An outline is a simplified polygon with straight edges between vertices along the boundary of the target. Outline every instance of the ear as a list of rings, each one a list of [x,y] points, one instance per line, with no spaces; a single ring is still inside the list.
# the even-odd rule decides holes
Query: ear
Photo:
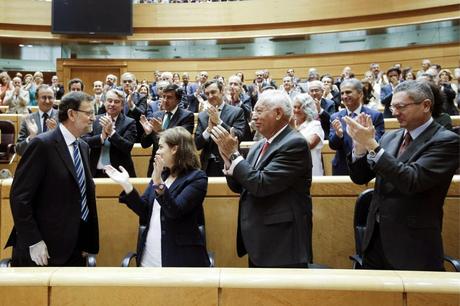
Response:
[[[422,102],[424,105],[424,111],[425,113],[433,111],[432,110],[432,108],[433,104],[431,100],[427,99],[426,99]]]
[[[177,153],[178,149],[178,145],[173,145],[175,146],[171,147],[171,150],[172,154],[176,155],[175,154]]]
[[[71,121],[75,121],[76,120],[76,116],[75,113],[77,112],[73,112],[72,109],[68,109],[67,112],[68,117]]]

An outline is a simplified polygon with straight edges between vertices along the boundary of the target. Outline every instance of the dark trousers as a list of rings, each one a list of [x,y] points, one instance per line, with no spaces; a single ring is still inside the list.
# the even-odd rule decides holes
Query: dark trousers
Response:
[[[304,263],[298,263],[285,265],[275,266],[258,266],[254,264],[248,256],[248,267],[251,268],[306,268],[304,269],[308,268],[308,264],[306,262]]]
[[[224,162],[220,159],[216,158],[212,158],[208,160],[208,164],[205,171],[208,177],[220,177],[224,176],[223,171],[222,171],[224,168]]]
[[[383,248],[380,234],[379,223],[376,222],[375,224],[373,233],[368,247],[363,253],[363,269],[382,270],[394,270],[394,268],[388,261],[385,256]]]

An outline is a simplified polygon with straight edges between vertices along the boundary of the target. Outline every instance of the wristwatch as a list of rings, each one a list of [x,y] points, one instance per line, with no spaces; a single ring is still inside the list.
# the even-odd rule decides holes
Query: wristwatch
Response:
[[[379,146],[378,145],[375,149],[371,150],[368,151],[368,154],[369,158],[375,158],[379,151],[380,151],[381,147]]]
[[[230,155],[230,161],[232,162],[241,155],[238,151],[235,152]]]

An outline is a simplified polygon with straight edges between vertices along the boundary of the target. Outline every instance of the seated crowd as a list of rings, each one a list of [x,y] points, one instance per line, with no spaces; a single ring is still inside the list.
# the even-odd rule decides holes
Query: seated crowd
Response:
[[[89,177],[109,177],[124,188],[119,200],[140,216],[140,224],[148,227],[141,241],[141,266],[209,266],[205,244],[197,228],[205,224],[202,205],[207,186],[207,177],[225,176],[231,190],[241,194],[238,225],[238,256],[248,255],[249,267],[306,267],[311,261],[312,206],[310,192],[312,176],[324,175],[320,151],[325,142],[336,152],[332,163],[333,175],[349,175],[356,184],[364,184],[376,177],[374,197],[370,208],[371,222],[364,241],[365,254],[363,267],[370,269],[442,270],[442,242],[439,237],[442,223],[442,205],[453,175],[458,168],[459,136],[447,130],[452,128],[449,115],[458,115],[458,87],[450,71],[424,61],[418,74],[395,65],[382,74],[378,64],[371,64],[363,80],[357,80],[349,67],[345,67],[341,76],[334,78],[328,74],[320,76],[314,68],[310,69],[306,81],[299,78],[289,68],[279,88],[267,70],[256,71],[253,83],[245,84],[243,73],[239,72],[225,79],[218,75],[209,81],[207,71],[201,71],[193,83],[188,73],[155,72],[154,82],[138,81],[132,72],[121,74],[119,87],[116,75],[108,74],[105,81],[94,81],[92,97],[83,92],[87,86],[79,79],[69,80],[66,96],[55,75],[51,85],[43,85],[43,74],[26,75],[24,83],[18,74],[11,82],[7,73],[0,74],[2,104],[9,106],[10,113],[28,114],[27,105],[37,105],[39,110],[22,121],[16,150],[22,157],[12,185],[11,205],[16,228],[9,243],[27,264],[48,265],[48,259],[59,252],[60,247],[47,244],[59,240],[57,233],[42,235],[33,233],[50,222],[46,217],[33,222],[36,214],[26,208],[36,199],[45,200],[40,195],[29,192],[23,197],[24,188],[41,182],[26,176],[25,166],[30,166],[32,156],[51,154],[45,145],[64,137],[75,164],[82,215],[70,257],[59,262],[49,262],[54,265],[71,265],[81,261],[80,254],[97,249],[98,242],[92,240],[90,250],[81,240],[86,233],[89,213],[93,231],[97,220],[94,203],[94,189],[88,190],[78,172],[86,174],[86,186],[93,187]],[[153,150],[146,173],[135,173],[131,152],[135,142]],[[153,178],[143,195],[139,195],[127,179],[137,176]],[[384,117],[396,117],[403,129],[385,133]],[[240,142],[257,140],[245,158],[238,151]],[[427,237],[421,232],[412,233],[413,228],[429,228],[431,236]],[[56,171],[57,179],[67,180],[68,173]],[[51,179],[47,171],[35,166],[44,175],[43,182]],[[61,98],[59,110],[54,109],[57,98]],[[416,258],[415,262],[408,262],[409,254]],[[456,70],[456,79],[460,80],[460,69]],[[198,113],[195,125],[193,113]]]

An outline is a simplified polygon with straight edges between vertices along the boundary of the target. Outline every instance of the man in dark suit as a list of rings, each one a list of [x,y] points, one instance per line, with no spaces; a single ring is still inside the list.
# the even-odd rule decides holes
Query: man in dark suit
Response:
[[[124,93],[113,88],[106,93],[106,99],[104,103],[107,114],[98,115],[93,124],[93,128],[92,132],[84,136],[84,140],[87,142],[91,149],[90,160],[90,165],[91,171],[94,177],[107,177],[103,170],[104,165],[110,164],[117,169],[121,165],[127,170],[131,178],[136,176],[133,162],[131,156],[131,151],[135,142],[137,133],[135,120],[124,115],[122,111],[124,106]]]
[[[384,124],[383,115],[379,112],[373,110],[362,105],[363,89],[361,82],[359,80],[352,78],[354,79],[345,79],[341,85],[341,92],[342,100],[346,107],[346,109],[333,114],[331,117],[331,127],[329,135],[329,145],[331,149],[336,150],[336,153],[332,162],[332,171],[333,175],[348,175],[349,172],[346,160],[346,156],[352,151],[352,140],[348,134],[346,122],[342,119],[347,116],[354,118],[360,113],[362,112],[370,115],[376,130],[375,137],[377,142],[384,133]]]
[[[252,113],[252,107],[251,98],[243,92],[242,82],[239,76],[233,75],[228,78],[229,98],[228,103],[236,107],[243,109],[244,115],[246,122],[245,128],[245,132],[241,140],[242,141],[253,141],[254,134],[251,130],[249,125],[251,121]]]
[[[135,142],[140,142],[143,132],[143,128],[139,118],[143,115],[147,115],[147,96],[141,95],[136,89],[136,78],[134,74],[129,72],[127,72],[121,75],[121,81],[125,95],[125,103],[124,112],[126,116],[131,118],[135,120],[136,124],[137,136]]]
[[[141,139],[141,144],[144,149],[152,146],[152,152],[148,167],[147,177],[152,176],[155,155],[158,148],[159,134],[163,130],[174,127],[179,126],[183,127],[192,134],[194,126],[194,114],[191,112],[181,108],[179,106],[183,92],[181,88],[178,85],[173,84],[165,86],[161,91],[162,107],[163,110],[155,112],[150,120],[147,120],[145,116],[141,117],[140,121],[143,127],[144,132]]]
[[[276,90],[267,90],[260,95],[253,116],[257,129],[265,138],[252,146],[245,160],[238,152],[238,139],[223,128],[218,125],[211,130],[212,138],[217,144],[224,160],[227,182],[232,191],[240,194],[237,239],[237,249],[239,257],[248,254],[250,267],[291,267],[306,268],[311,256],[312,206],[310,194],[312,175],[312,166],[311,157],[306,139],[296,131],[291,129],[288,124],[292,113],[292,106],[288,96]]]
[[[398,85],[400,81],[401,71],[398,67],[393,67],[389,69],[388,68],[387,75],[389,82],[390,83],[386,85],[381,88],[381,92],[380,96],[382,105],[384,105],[384,118],[391,118],[393,117],[392,113],[389,108],[392,99],[394,88]]]
[[[209,106],[207,110],[199,113],[197,127],[195,133],[195,143],[198,150],[201,150],[201,155],[200,157],[202,169],[206,172],[208,176],[223,176],[222,170],[224,165],[222,158],[220,156],[218,148],[210,136],[210,132],[214,126],[220,125],[229,131],[233,128],[235,135],[241,140],[245,132],[246,121],[245,121],[243,109],[227,104],[223,103],[223,84],[217,80],[211,80],[204,84],[205,93],[208,98]]]
[[[335,110],[335,105],[334,101],[327,99],[323,97],[324,89],[324,83],[318,80],[315,80],[308,83],[308,90],[310,95],[315,101],[319,101],[318,113],[322,128],[324,132],[324,139],[327,140],[329,139],[330,125],[330,117],[334,114]]]
[[[53,75],[55,76],[52,76],[51,81],[52,82],[51,87],[54,93],[55,99],[60,100],[64,94],[65,92],[63,85],[60,84],[57,75]]]
[[[19,155],[23,155],[30,141],[37,135],[57,127],[58,118],[58,114],[57,110],[53,109],[53,104],[55,100],[54,93],[50,86],[43,84],[37,87],[37,89],[35,94],[38,106],[38,111],[27,116],[22,121],[16,145],[16,151]]]
[[[374,138],[375,130],[368,116],[362,116],[356,121],[346,119],[354,145],[354,152],[348,156],[351,179],[358,184],[366,184],[375,177],[375,188],[369,211],[363,245],[363,267],[369,269],[421,270],[443,271],[443,246],[441,233],[443,221],[443,204],[453,176],[459,166],[460,146],[459,136],[443,128],[433,120],[432,113],[439,112],[440,105],[435,102],[432,91],[426,83],[414,81],[405,81],[395,88],[390,108],[400,124],[401,129],[384,134],[379,144]]]
[[[72,92],[62,98],[59,108],[59,127],[48,133],[43,133],[32,139],[19,163],[10,192],[10,201],[14,224],[7,246],[13,246],[12,266],[85,266],[85,253],[97,253],[99,249],[98,222],[96,209],[95,188],[89,167],[89,149],[86,143],[80,140],[80,136],[91,131],[94,118],[93,106],[89,95],[81,92]]]

